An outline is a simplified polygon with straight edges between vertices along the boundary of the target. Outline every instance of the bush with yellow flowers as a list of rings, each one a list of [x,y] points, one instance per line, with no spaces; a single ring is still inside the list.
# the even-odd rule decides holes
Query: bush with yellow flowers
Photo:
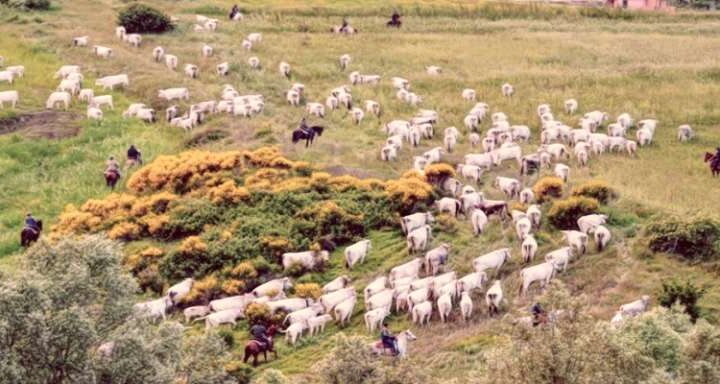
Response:
[[[187,305],[203,304],[209,302],[209,301],[219,297],[220,292],[223,290],[219,280],[215,274],[210,274],[194,282],[190,291],[187,295],[182,298],[182,302]]]
[[[572,193],[573,196],[583,196],[593,198],[597,200],[602,204],[606,204],[613,200],[618,198],[618,194],[616,190],[610,186],[607,181],[594,179],[587,181],[573,188]]]
[[[536,198],[540,203],[553,199],[558,198],[562,196],[564,183],[561,178],[552,176],[547,176],[549,177],[544,177],[537,181],[533,187],[533,191]]]
[[[443,163],[434,163],[426,166],[424,170],[425,176],[428,181],[432,184],[439,185],[449,178],[456,176],[455,169],[451,165]]]
[[[300,283],[295,286],[295,295],[299,297],[304,298],[318,299],[322,294],[322,289],[319,284],[315,283]]]
[[[554,201],[547,214],[548,220],[556,227],[562,229],[577,229],[577,221],[581,216],[596,213],[599,207],[599,202],[595,199],[582,196],[575,196],[562,200],[558,200]]]

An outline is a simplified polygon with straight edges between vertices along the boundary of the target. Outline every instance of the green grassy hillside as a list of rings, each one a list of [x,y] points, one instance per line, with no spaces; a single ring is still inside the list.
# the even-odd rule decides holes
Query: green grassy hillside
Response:
[[[22,256],[17,237],[27,210],[53,224],[66,205],[108,195],[101,175],[108,155],[122,156],[131,142],[142,150],[146,161],[194,147],[216,151],[278,146],[289,159],[306,161],[333,174],[394,179],[411,167],[412,157],[441,144],[442,134],[414,149],[402,148],[398,162],[386,163],[379,161],[383,122],[410,118],[417,110],[397,100],[388,78],[398,75],[410,79],[413,91],[423,97],[422,107],[440,112],[439,131],[451,125],[461,128],[463,118],[472,105],[460,98],[462,88],[473,88],[494,111],[505,111],[513,124],[527,124],[534,134],[527,150],[537,147],[540,130],[536,112],[537,104],[550,103],[558,119],[575,127],[578,117],[562,113],[563,99],[577,98],[580,111],[604,110],[612,117],[627,111],[637,120],[653,117],[660,122],[653,145],[639,149],[637,157],[608,153],[582,169],[571,159],[570,186],[595,178],[607,180],[621,197],[603,209],[612,216],[613,246],[603,253],[586,255],[560,277],[574,293],[588,293],[595,315],[608,320],[618,305],[646,293],[656,294],[662,282],[678,276],[710,287],[701,304],[711,321],[720,315],[720,291],[714,283],[717,273],[701,266],[688,264],[666,255],[645,252],[643,226],[665,216],[701,214],[720,218],[716,194],[720,180],[711,178],[701,156],[720,144],[720,113],[714,103],[720,96],[720,72],[712,52],[720,41],[718,17],[702,14],[644,15],[539,6],[405,1],[385,2],[316,1],[299,4],[282,0],[242,2],[247,18],[239,23],[226,22],[224,14],[233,1],[145,1],[179,18],[177,31],[158,36],[146,35],[140,49],[129,47],[114,37],[115,14],[125,4],[108,0],[62,0],[49,12],[26,14],[0,8],[0,53],[6,65],[25,64],[27,74],[15,84],[0,83],[0,90],[18,89],[22,97],[18,111],[0,110],[3,119],[39,111],[58,81],[51,76],[61,64],[81,64],[88,83],[101,76],[126,72],[132,81],[128,90],[113,92],[115,108],[101,124],[84,120],[85,106],[75,102],[70,111],[79,118],[62,129],[66,137],[50,139],[47,127],[38,126],[15,132],[0,132],[0,270],[12,274]],[[222,85],[228,83],[243,93],[262,93],[267,101],[264,113],[251,119],[216,116],[190,134],[161,122],[151,125],[120,117],[130,102],[143,102],[161,110],[168,106],[157,98],[157,89],[180,86],[189,87],[193,101],[218,99]],[[380,86],[353,86],[355,100],[377,99],[384,111],[380,119],[368,115],[360,125],[353,125],[345,110],[331,111],[325,119],[309,119],[326,127],[325,134],[309,149],[290,143],[289,135],[305,112],[303,107],[288,107],[283,94],[295,81],[306,85],[305,101],[323,101],[331,89],[350,82],[336,61],[344,53],[352,54],[351,70],[384,76]],[[471,362],[464,358],[491,343],[498,324],[482,312],[468,324],[458,322],[416,330],[419,339],[412,347],[413,361],[432,368],[438,379],[453,378]],[[435,243],[450,242],[454,247],[449,266],[460,273],[470,272],[472,258],[501,246],[512,246],[514,260],[500,273],[510,294],[508,312],[520,315],[531,301],[517,298],[518,242],[511,229],[492,222],[488,233],[475,239],[466,221],[443,218]],[[369,233],[374,246],[369,260],[351,273],[357,288],[407,258],[404,239],[398,229],[382,228]],[[280,359],[266,365],[313,381],[311,366],[330,345],[330,338],[340,330],[333,324],[322,336],[303,340],[294,348],[279,342]],[[179,58],[180,66],[190,62],[200,66],[200,79],[191,80],[152,61],[151,49],[158,44]],[[113,47],[116,55],[107,61],[95,58],[89,49],[71,47],[72,36],[89,35],[92,43]],[[222,19],[216,33],[196,33],[191,30],[196,12]],[[345,272],[341,248],[332,255],[329,268],[311,279],[324,282]],[[507,164],[485,176],[483,190],[491,199],[502,196],[490,183],[494,175],[517,176],[517,166]],[[361,32],[358,36],[340,37],[325,32],[345,14]],[[542,237],[541,254],[563,243],[558,232],[546,224],[538,237]],[[395,5],[406,15],[402,30],[387,30],[383,23]],[[682,145],[676,140],[676,126],[688,123],[698,137]],[[444,157],[447,163],[462,162],[462,155],[473,151],[464,136],[455,152]],[[251,32],[263,32],[263,41],[247,53],[239,44]],[[348,333],[365,333],[359,304]],[[223,79],[213,74],[215,64],[230,61],[231,75]],[[281,60],[293,65],[292,79],[281,78],[276,69]],[[507,81],[516,87],[513,98],[503,98],[499,87]],[[216,48],[214,58],[200,58],[200,48],[204,42]],[[233,330],[238,346],[248,337],[244,323]],[[259,56],[263,69],[254,72],[245,64],[250,56]],[[393,330],[411,326],[403,315],[392,316]],[[427,65],[441,65],[444,74],[432,77],[424,72]]]

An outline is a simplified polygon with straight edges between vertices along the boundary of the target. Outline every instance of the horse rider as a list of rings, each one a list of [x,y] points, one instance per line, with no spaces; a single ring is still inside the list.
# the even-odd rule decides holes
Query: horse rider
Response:
[[[121,176],[120,171],[120,165],[116,159],[112,156],[110,156],[108,160],[106,162],[106,167],[105,174],[113,173],[117,173],[118,178]]]
[[[381,330],[381,340],[383,347],[391,350],[393,356],[397,356],[399,352],[397,343],[397,339],[390,331],[386,322],[383,322]]]
[[[347,32],[347,27],[348,29],[349,24],[346,17],[343,17],[342,22],[342,24],[339,30],[339,32],[343,33]]]
[[[142,156],[140,151],[133,145],[131,145],[127,151],[127,156],[126,167],[130,167],[136,165],[142,164]]]
[[[713,158],[711,162],[711,168],[715,169],[720,168],[720,147],[717,147],[716,149],[716,153]]]
[[[237,4],[235,4],[231,9],[229,16],[230,21],[231,20],[234,20],[235,15],[239,13],[239,8]]]
[[[38,221],[33,217],[32,213],[28,212],[26,215],[25,220],[25,224],[26,228],[29,228],[33,230],[37,233],[41,232],[40,231]]]
[[[303,117],[300,123],[298,128],[307,134],[312,134],[312,130],[310,128],[307,124],[306,119],[307,118]]]
[[[395,10],[392,15],[391,17],[391,21],[393,25],[397,24],[401,17],[397,11]]]
[[[533,327],[535,327],[541,324],[542,323],[546,322],[546,315],[544,310],[541,306],[540,303],[536,302],[531,306],[532,320]]]
[[[254,340],[260,343],[263,347],[269,348],[272,342],[269,337],[267,333],[267,328],[261,323],[256,323],[250,328],[250,332]]]

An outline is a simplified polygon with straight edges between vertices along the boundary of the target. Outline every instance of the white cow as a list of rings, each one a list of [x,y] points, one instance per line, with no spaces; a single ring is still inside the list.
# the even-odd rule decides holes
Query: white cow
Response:
[[[572,257],[572,247],[564,247],[550,252],[545,255],[545,260],[555,265],[558,269],[559,272],[560,268],[564,272],[569,264]]]
[[[367,240],[362,240],[346,248],[344,253],[346,262],[346,266],[350,269],[358,262],[362,263],[367,255],[371,249],[371,241],[366,239]]]
[[[71,94],[67,92],[61,91],[63,92],[53,92],[49,97],[46,102],[46,109],[53,109],[58,103],[62,103],[65,110],[67,110],[70,104],[71,100]]]
[[[385,289],[387,285],[388,279],[384,276],[379,276],[373,280],[370,284],[368,284],[364,290],[364,298],[368,298]]]
[[[488,308],[488,312],[491,317],[496,314],[499,314],[499,308],[503,300],[503,292],[500,280],[495,280],[492,286],[488,290],[485,297]]]
[[[348,322],[354,310],[357,298],[354,296],[343,301],[335,306],[334,311],[336,320],[340,323],[341,326],[345,325],[346,322]]]
[[[292,287],[292,283],[288,277],[283,277],[285,278],[280,278],[269,281],[253,289],[252,293],[255,297],[268,296],[273,296],[288,289]]]
[[[313,336],[320,333],[324,331],[326,324],[332,320],[332,316],[328,314],[322,315],[310,318],[306,321],[310,330],[310,335]]]
[[[369,297],[365,297],[365,307],[369,310],[378,308],[383,307],[389,308],[392,306],[392,302],[394,295],[395,289],[385,289]]]
[[[606,227],[602,225],[598,225],[593,229],[593,233],[594,237],[597,247],[598,252],[601,252],[607,245],[611,239],[612,236],[610,231]]]
[[[209,314],[211,310],[209,306],[199,305],[201,306],[194,306],[188,307],[183,310],[183,314],[186,322],[190,322],[193,318],[205,316]]]
[[[431,250],[426,253],[425,260],[426,272],[432,275],[436,275],[439,269],[440,265],[443,265],[447,263],[449,256],[449,252],[451,249],[451,245],[444,243],[439,246]]]
[[[516,196],[520,192],[522,183],[516,179],[507,177],[497,176],[494,183],[494,186],[501,190],[504,194],[511,198]]]
[[[430,301],[425,301],[413,307],[411,311],[412,313],[412,322],[422,326],[425,323],[429,324],[430,319],[432,312],[432,305]]]
[[[346,300],[347,299],[356,295],[355,288],[351,286],[333,292],[322,295],[319,299],[319,302],[325,310],[326,313],[330,313],[336,305]]]
[[[293,312],[298,311],[307,307],[313,304],[313,299],[297,298],[289,298],[275,301],[271,301],[266,303],[272,313],[274,313],[278,310],[282,309],[289,313]]]
[[[294,265],[299,265],[306,269],[310,270],[316,267],[316,265],[329,261],[329,251],[321,251],[288,252],[282,255],[282,263],[285,270]]]
[[[364,316],[365,324],[369,332],[374,332],[376,328],[379,328],[382,322],[389,314],[389,309],[386,307],[382,307],[366,312]]]
[[[408,277],[417,277],[423,264],[423,258],[415,258],[415,259],[395,267],[391,269],[390,274],[391,280],[395,280],[399,278]]]
[[[480,209],[471,209],[470,219],[472,226],[474,235],[478,236],[483,233],[484,233],[484,229],[488,222],[488,218],[484,211]]]
[[[294,345],[302,334],[306,328],[306,324],[298,322],[292,324],[284,330],[278,331],[286,334],[286,340],[289,344]]]
[[[459,213],[463,212],[463,206],[460,200],[448,197],[444,197],[436,201],[435,205],[439,213],[447,212],[455,218]]]
[[[460,304],[461,314],[464,321],[468,321],[472,315],[473,307],[473,303],[468,292],[462,292],[461,297]]]
[[[345,288],[351,280],[347,275],[343,275],[338,277],[324,285],[322,289],[324,293],[328,293],[336,291]]]
[[[543,289],[550,281],[551,281],[555,274],[556,270],[556,266],[551,262],[547,262],[536,265],[525,268],[520,271],[520,277],[522,281],[520,292],[523,296],[527,291],[529,287],[533,282],[538,281]]]
[[[426,224],[409,232],[407,235],[407,242],[408,250],[411,254],[415,252],[424,251],[427,247],[428,243],[432,238],[432,230],[430,226]]]
[[[584,233],[590,233],[593,229],[599,225],[605,224],[609,216],[602,214],[591,214],[589,215],[583,216],[578,219],[577,222],[579,229]]]
[[[630,303],[624,304],[620,306],[620,313],[624,316],[634,317],[646,311],[649,307],[650,297],[644,294],[640,299]]]
[[[473,272],[457,280],[457,291],[461,293],[465,292],[469,292],[477,288],[481,288],[484,283],[487,279],[487,276],[485,272]]]
[[[446,293],[442,295],[437,299],[437,305],[440,318],[443,323],[448,319],[452,310],[452,300],[450,294]]]
[[[537,252],[538,246],[537,242],[533,235],[527,235],[523,241],[521,247],[523,260],[525,264],[531,262]]]
[[[134,304],[133,309],[134,313],[139,317],[148,318],[155,320],[159,318],[166,319],[166,311],[172,307],[172,303],[169,297],[165,297],[160,298],[144,302]]]
[[[473,269],[477,272],[482,272],[486,269],[494,268],[497,272],[510,258],[510,252],[509,248],[502,248],[475,258],[472,263]]]
[[[189,294],[194,283],[194,279],[191,278],[187,278],[172,286],[168,289],[167,294],[173,304],[179,303],[183,298]]]

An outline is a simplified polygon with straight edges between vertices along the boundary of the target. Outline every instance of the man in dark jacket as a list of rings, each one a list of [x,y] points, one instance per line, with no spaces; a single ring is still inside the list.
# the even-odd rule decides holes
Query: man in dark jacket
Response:
[[[131,145],[127,151],[127,156],[126,167],[142,164],[141,152],[133,145]]]
[[[271,342],[267,334],[267,329],[262,323],[257,323],[250,328],[250,332],[254,340],[262,343],[265,347],[269,347]]]
[[[385,348],[390,348],[394,357],[398,354],[397,338],[389,331],[387,323],[383,322],[381,330],[381,340]]]
[[[711,168],[715,169],[720,168],[720,147],[717,147],[716,149],[716,153],[713,158],[711,162]]]
[[[34,230],[39,233],[39,226],[37,221],[32,215],[29,211],[26,215],[25,222],[25,226]]]

